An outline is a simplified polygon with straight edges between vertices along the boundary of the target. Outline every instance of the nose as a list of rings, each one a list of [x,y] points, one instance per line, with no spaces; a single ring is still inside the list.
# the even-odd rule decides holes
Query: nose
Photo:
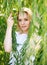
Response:
[[[25,22],[23,19],[21,23],[22,25],[26,23]]]

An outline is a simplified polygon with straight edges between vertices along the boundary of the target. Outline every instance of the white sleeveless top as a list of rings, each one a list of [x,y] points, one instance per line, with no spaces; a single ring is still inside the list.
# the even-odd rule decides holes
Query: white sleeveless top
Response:
[[[18,32],[16,32],[16,40],[19,45],[18,45],[17,49],[20,54],[20,50],[23,46],[23,45],[27,38],[27,34],[21,34]],[[42,40],[42,38],[38,35],[35,33],[33,33],[31,39],[30,38],[29,50],[30,53],[31,47],[35,47],[37,46],[34,44],[36,43],[38,44],[39,42],[39,45]],[[25,60],[25,65],[30,65],[34,65],[35,55],[30,54],[32,55],[28,58],[30,59],[28,60],[29,59]],[[11,57],[10,60],[11,58],[13,59],[9,62],[13,64],[9,64],[11,65],[16,65],[14,63],[16,60],[14,56],[13,57],[13,53],[11,53],[10,56]],[[29,62],[32,61],[32,63]],[[37,49],[38,49],[39,48],[37,48]],[[27,50],[28,50],[28,49],[27,48]],[[32,53],[32,52],[31,51],[31,53]],[[30,63],[31,64],[29,64],[29,63]],[[34,41],[35,41],[35,42],[34,42]],[[34,45],[35,45],[35,46],[34,46]]]

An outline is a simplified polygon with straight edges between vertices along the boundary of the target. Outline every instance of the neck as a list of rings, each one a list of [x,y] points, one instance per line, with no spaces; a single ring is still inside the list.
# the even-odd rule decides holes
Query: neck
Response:
[[[27,34],[28,34],[28,31],[21,31],[20,29],[20,34],[24,34],[22,33]]]

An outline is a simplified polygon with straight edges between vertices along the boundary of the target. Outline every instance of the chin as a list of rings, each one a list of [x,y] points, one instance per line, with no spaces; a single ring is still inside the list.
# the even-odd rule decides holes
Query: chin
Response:
[[[27,29],[22,29],[23,32],[27,32],[29,30]]]

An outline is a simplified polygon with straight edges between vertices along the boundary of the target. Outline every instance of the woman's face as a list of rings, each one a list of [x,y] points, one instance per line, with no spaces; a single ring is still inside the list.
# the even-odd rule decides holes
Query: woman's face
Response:
[[[24,12],[25,13],[19,13],[18,18],[18,24],[20,28],[21,31],[24,32],[28,32],[28,31],[30,24],[30,19],[28,14]]]

